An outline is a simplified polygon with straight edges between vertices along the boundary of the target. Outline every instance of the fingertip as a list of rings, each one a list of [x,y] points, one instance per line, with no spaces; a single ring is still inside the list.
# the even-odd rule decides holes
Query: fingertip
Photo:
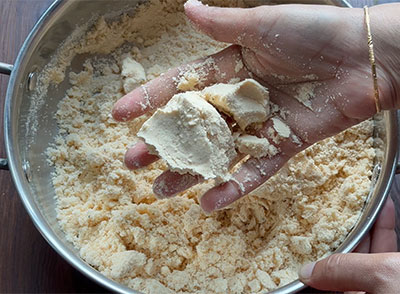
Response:
[[[207,11],[204,9],[207,9],[207,6],[201,3],[200,1],[196,0],[188,0],[184,5],[185,14],[189,19],[196,27],[198,29],[203,32],[207,34],[211,33],[207,31],[207,26],[202,24],[207,24],[206,19]]]
[[[143,114],[149,110],[149,102],[144,100],[142,87],[139,87],[124,96],[117,101],[114,105],[112,110],[112,114],[113,118],[117,121],[123,122],[124,121],[128,121],[139,116]]]
[[[313,263],[310,263],[303,265],[300,269],[298,273],[300,281],[301,281],[306,284],[311,279],[312,275],[316,262],[311,262]]]
[[[130,120],[133,116],[133,105],[134,104],[129,101],[129,97],[125,96],[122,97],[122,98],[115,103],[113,108],[112,111],[112,115],[115,120],[121,122]]]
[[[235,43],[239,34],[243,33],[244,26],[243,23],[243,18],[248,17],[246,10],[235,8],[213,6],[203,5],[200,1],[192,0],[185,5],[185,14],[197,29],[214,39],[222,42]]]
[[[176,194],[174,189],[172,189],[171,185],[168,181],[165,176],[165,172],[155,179],[155,180],[153,184],[153,191],[157,199],[164,199],[172,197]]]
[[[233,181],[229,181],[213,188],[208,191],[202,196],[200,198],[200,206],[206,213],[210,213],[216,210],[224,208],[231,204],[243,196],[237,184]]]
[[[351,291],[366,291],[374,289],[375,283],[373,278],[373,274],[379,266],[379,262],[376,261],[382,259],[379,255],[356,253],[335,253],[314,263],[308,264],[299,270],[299,279],[304,283],[311,287],[321,290],[338,291],[342,292]]]
[[[124,165],[130,170],[134,170],[139,168],[139,165],[136,159],[137,158],[136,153],[135,146],[127,150],[124,156]]]
[[[146,166],[158,160],[158,156],[149,153],[147,146],[144,142],[140,141],[141,142],[136,143],[133,147],[129,148],[125,154],[124,159],[124,163],[127,168],[131,170],[135,170]]]
[[[200,206],[205,213],[209,214],[215,210],[215,205],[213,201],[212,202],[212,197],[208,196],[209,192],[206,192],[205,194],[201,196],[199,200],[200,202]]]
[[[259,22],[257,20],[261,14],[252,8],[227,7],[223,7],[203,5],[201,2],[194,0],[190,0],[184,5],[186,15],[189,19],[198,29],[212,38],[218,41],[241,45],[247,47],[254,44],[254,37],[249,37],[258,33],[259,29]]]
[[[119,110],[116,104],[115,103],[111,112],[111,114],[114,120],[118,121],[118,122],[122,121],[120,119],[121,116],[119,114]]]
[[[162,199],[169,198],[174,196],[181,192],[182,192],[191,187],[202,181],[202,177],[189,174],[180,174],[176,172],[171,171],[167,170],[158,177],[155,180],[153,184],[153,191],[158,199]]]

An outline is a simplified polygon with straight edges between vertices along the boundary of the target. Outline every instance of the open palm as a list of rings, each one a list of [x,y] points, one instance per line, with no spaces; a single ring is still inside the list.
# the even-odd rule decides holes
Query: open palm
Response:
[[[165,74],[128,94],[116,103],[113,110],[113,117],[119,121],[130,120],[167,103],[170,98],[179,91],[176,80],[186,71],[196,68],[203,74],[198,89],[217,83],[227,83],[233,78],[245,79],[250,77],[255,79],[269,89],[271,101],[282,109],[277,115],[288,125],[294,135],[274,143],[281,152],[274,157],[250,158],[233,174],[234,180],[224,183],[209,190],[200,200],[202,208],[209,212],[226,206],[255,189],[275,173],[294,155],[314,143],[335,134],[372,116],[376,112],[373,91],[362,10],[352,10],[333,7],[296,5],[264,6],[248,9],[207,7],[196,1],[189,1],[185,6],[185,11],[190,20],[202,31],[218,41],[234,44],[208,59],[198,60],[191,64],[172,69]],[[200,176],[182,175],[167,170],[155,180],[154,191],[159,197],[170,197],[201,181]],[[125,161],[128,168],[135,169],[143,167],[159,159],[149,153],[144,143],[139,143],[127,151]],[[390,84],[384,72],[378,72],[383,107],[385,108],[385,98],[390,92]],[[269,138],[268,130],[272,123],[269,119],[255,135]]]

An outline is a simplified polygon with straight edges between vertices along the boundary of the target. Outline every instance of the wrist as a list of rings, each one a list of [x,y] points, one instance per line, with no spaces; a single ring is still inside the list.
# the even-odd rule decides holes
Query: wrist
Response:
[[[389,5],[381,5],[370,8],[372,39],[373,39],[375,56],[377,68],[378,81],[380,96],[380,102],[383,110],[400,109],[400,23],[398,20],[398,16],[400,13],[400,4],[391,4]]]

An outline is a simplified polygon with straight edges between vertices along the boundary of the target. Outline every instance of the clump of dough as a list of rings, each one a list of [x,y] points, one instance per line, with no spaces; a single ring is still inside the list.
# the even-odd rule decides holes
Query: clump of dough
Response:
[[[133,59],[131,55],[127,55],[122,61],[122,69],[121,74],[124,78],[123,86],[124,88],[125,93],[129,93],[130,92],[139,86],[144,82],[146,81],[146,74],[144,69],[142,65],[135,60]]]
[[[269,94],[268,90],[253,79],[247,79],[236,84],[218,84],[205,88],[203,92],[205,99],[211,103],[220,111],[232,116],[242,130],[245,130],[247,126],[253,123],[259,123],[263,122],[267,119],[270,112],[269,105]]]
[[[153,152],[158,155],[166,161],[172,170],[182,173],[191,173],[197,175],[201,175],[206,179],[214,179],[225,181],[229,179],[229,167],[232,161],[236,156],[236,152],[234,148],[234,141],[230,130],[227,124],[214,107],[206,101],[196,92],[185,92],[174,96],[167,105],[155,112],[152,117],[145,122],[137,135],[144,139],[146,143],[154,148]]]
[[[273,145],[265,138],[260,138],[255,136],[249,135],[241,135],[236,140],[236,146],[241,153],[249,155],[258,158],[268,156],[270,157],[275,156],[279,152],[277,148]]]
[[[289,126],[286,124],[280,119],[276,117],[272,117],[273,127],[280,137],[287,138],[289,138],[291,134],[291,130]]]
[[[140,252],[133,250],[128,250],[120,252],[113,254],[110,259],[112,264],[110,270],[110,275],[114,278],[120,278],[125,276],[131,273],[133,267],[137,270],[141,270],[146,263],[147,259],[146,255]]]

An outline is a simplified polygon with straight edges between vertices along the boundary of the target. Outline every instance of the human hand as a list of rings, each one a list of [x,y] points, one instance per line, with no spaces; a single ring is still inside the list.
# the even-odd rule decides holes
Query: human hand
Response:
[[[324,6],[295,5],[263,6],[250,9],[220,8],[205,6],[196,1],[190,1],[185,7],[186,16],[202,31],[218,41],[235,44],[212,56],[214,65],[210,67],[205,65],[205,59],[173,69],[161,76],[136,89],[119,100],[113,108],[113,117],[119,121],[130,120],[167,103],[172,96],[179,92],[176,81],[182,73],[191,68],[199,68],[203,74],[199,89],[217,83],[226,83],[233,78],[243,79],[253,77],[269,89],[271,101],[289,114],[285,118],[281,117],[300,141],[300,145],[289,138],[281,140],[276,146],[281,152],[274,157],[252,158],[243,164],[233,176],[234,180],[222,184],[208,191],[200,199],[201,207],[208,212],[222,208],[254,190],[280,169],[292,156],[314,143],[335,134],[372,116],[375,112],[374,93],[367,47],[363,11],[359,9],[347,9]],[[156,179],[153,187],[155,194],[162,198],[170,197],[201,181],[200,176],[182,175],[167,170]],[[144,143],[139,143],[127,151],[125,158],[125,165],[131,169],[141,168],[157,160],[157,156],[151,155]],[[387,109],[393,108],[393,95],[392,76],[378,67],[379,84],[382,108]],[[295,98],[304,87],[309,87],[311,82],[314,90],[310,109]],[[256,135],[260,137],[268,137],[267,130],[271,125],[271,120],[267,120]],[[234,69],[240,60],[245,65],[240,71]]]
[[[371,231],[358,246],[355,251],[359,253],[339,254],[334,254],[316,263],[309,264],[305,266],[300,270],[299,275],[301,281],[306,284],[317,289],[333,291],[361,291],[373,294],[381,293],[394,294],[399,292],[400,286],[400,253],[397,253],[397,238],[394,230],[395,226],[395,211],[393,202],[389,197]]]

